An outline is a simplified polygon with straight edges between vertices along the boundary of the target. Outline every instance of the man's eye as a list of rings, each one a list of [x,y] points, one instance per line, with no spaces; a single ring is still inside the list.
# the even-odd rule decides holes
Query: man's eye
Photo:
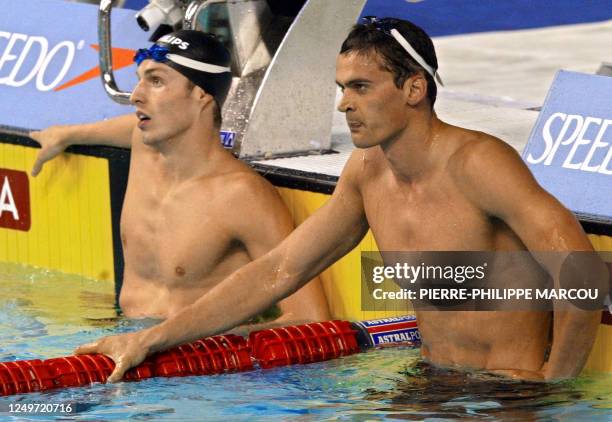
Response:
[[[365,92],[367,89],[368,88],[367,85],[363,84],[357,84],[355,87],[355,89],[359,92]]]
[[[157,77],[153,77],[151,81],[152,81],[153,85],[158,86],[162,84],[162,80],[161,79]]]

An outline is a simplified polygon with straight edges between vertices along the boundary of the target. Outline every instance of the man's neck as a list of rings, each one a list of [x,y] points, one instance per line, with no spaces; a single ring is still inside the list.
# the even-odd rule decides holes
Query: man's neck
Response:
[[[409,117],[408,123],[403,131],[394,139],[382,144],[381,147],[385,155],[394,174],[401,179],[413,181],[418,181],[426,177],[434,168],[436,164],[432,152],[432,148],[438,140],[440,132],[444,123],[438,119],[433,111],[419,111]]]
[[[159,168],[168,184],[178,184],[190,179],[207,175],[216,172],[218,157],[226,154],[220,143],[218,128],[194,126],[186,132],[168,140],[159,146],[152,147],[159,155]]]

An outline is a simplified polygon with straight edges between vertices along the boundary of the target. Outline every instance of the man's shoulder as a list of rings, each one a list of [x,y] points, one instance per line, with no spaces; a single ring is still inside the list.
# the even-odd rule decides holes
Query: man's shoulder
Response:
[[[288,234],[292,228],[291,216],[279,193],[271,183],[245,163],[240,162],[238,166],[230,166],[225,171],[214,176],[214,192],[212,196],[213,203],[210,208],[214,211],[222,212],[224,221],[234,235],[243,241],[250,238],[257,243],[265,242],[273,238],[279,240]]]
[[[487,209],[495,209],[499,196],[508,194],[514,186],[528,186],[533,181],[531,174],[517,152],[512,146],[493,136],[482,132],[466,131],[465,138],[461,139],[448,161],[448,170],[455,184],[464,194],[483,206]]]
[[[228,165],[223,171],[211,176],[205,177],[202,181],[203,185],[212,187],[214,197],[227,204],[233,204],[237,207],[242,207],[248,205],[250,209],[269,205],[270,202],[279,200],[275,187],[261,175],[242,162],[237,162],[232,165]]]
[[[500,139],[486,133],[461,128],[448,161],[448,166],[451,172],[457,176],[465,176],[471,174],[478,174],[482,171],[490,170],[494,168],[509,166],[513,166],[520,162],[520,157],[514,148]]]
[[[218,176],[220,178],[224,179],[225,183],[225,186],[231,194],[241,197],[250,196],[273,191],[274,189],[273,185],[261,175],[243,163],[240,164],[244,164]]]

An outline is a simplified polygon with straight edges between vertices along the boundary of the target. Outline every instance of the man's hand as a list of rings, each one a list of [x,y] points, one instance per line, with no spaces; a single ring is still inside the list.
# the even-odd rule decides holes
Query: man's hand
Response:
[[[31,175],[34,177],[38,175],[42,169],[44,163],[54,158],[61,153],[70,145],[68,141],[68,135],[69,129],[64,126],[52,126],[41,131],[31,131],[28,136],[41,145],[41,149],[32,168]]]
[[[75,350],[75,354],[91,354],[98,353],[103,354],[111,358],[115,363],[115,369],[106,381],[112,383],[120,381],[127,370],[141,363],[146,357],[148,353],[148,348],[144,346],[142,339],[146,337],[147,330],[137,332],[126,334],[104,337],[94,342],[83,345],[79,347]]]

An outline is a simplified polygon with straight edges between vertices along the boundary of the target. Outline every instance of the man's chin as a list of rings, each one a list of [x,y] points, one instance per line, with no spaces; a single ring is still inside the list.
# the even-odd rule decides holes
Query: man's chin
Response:
[[[142,138],[143,144],[147,145],[148,146],[154,146],[158,144],[159,142],[159,140],[150,136],[146,136],[148,135],[145,133],[143,133],[143,137]]]
[[[370,142],[362,135],[361,134],[351,133],[351,137],[353,145],[357,148],[362,149],[366,149],[371,147],[372,146]]]

